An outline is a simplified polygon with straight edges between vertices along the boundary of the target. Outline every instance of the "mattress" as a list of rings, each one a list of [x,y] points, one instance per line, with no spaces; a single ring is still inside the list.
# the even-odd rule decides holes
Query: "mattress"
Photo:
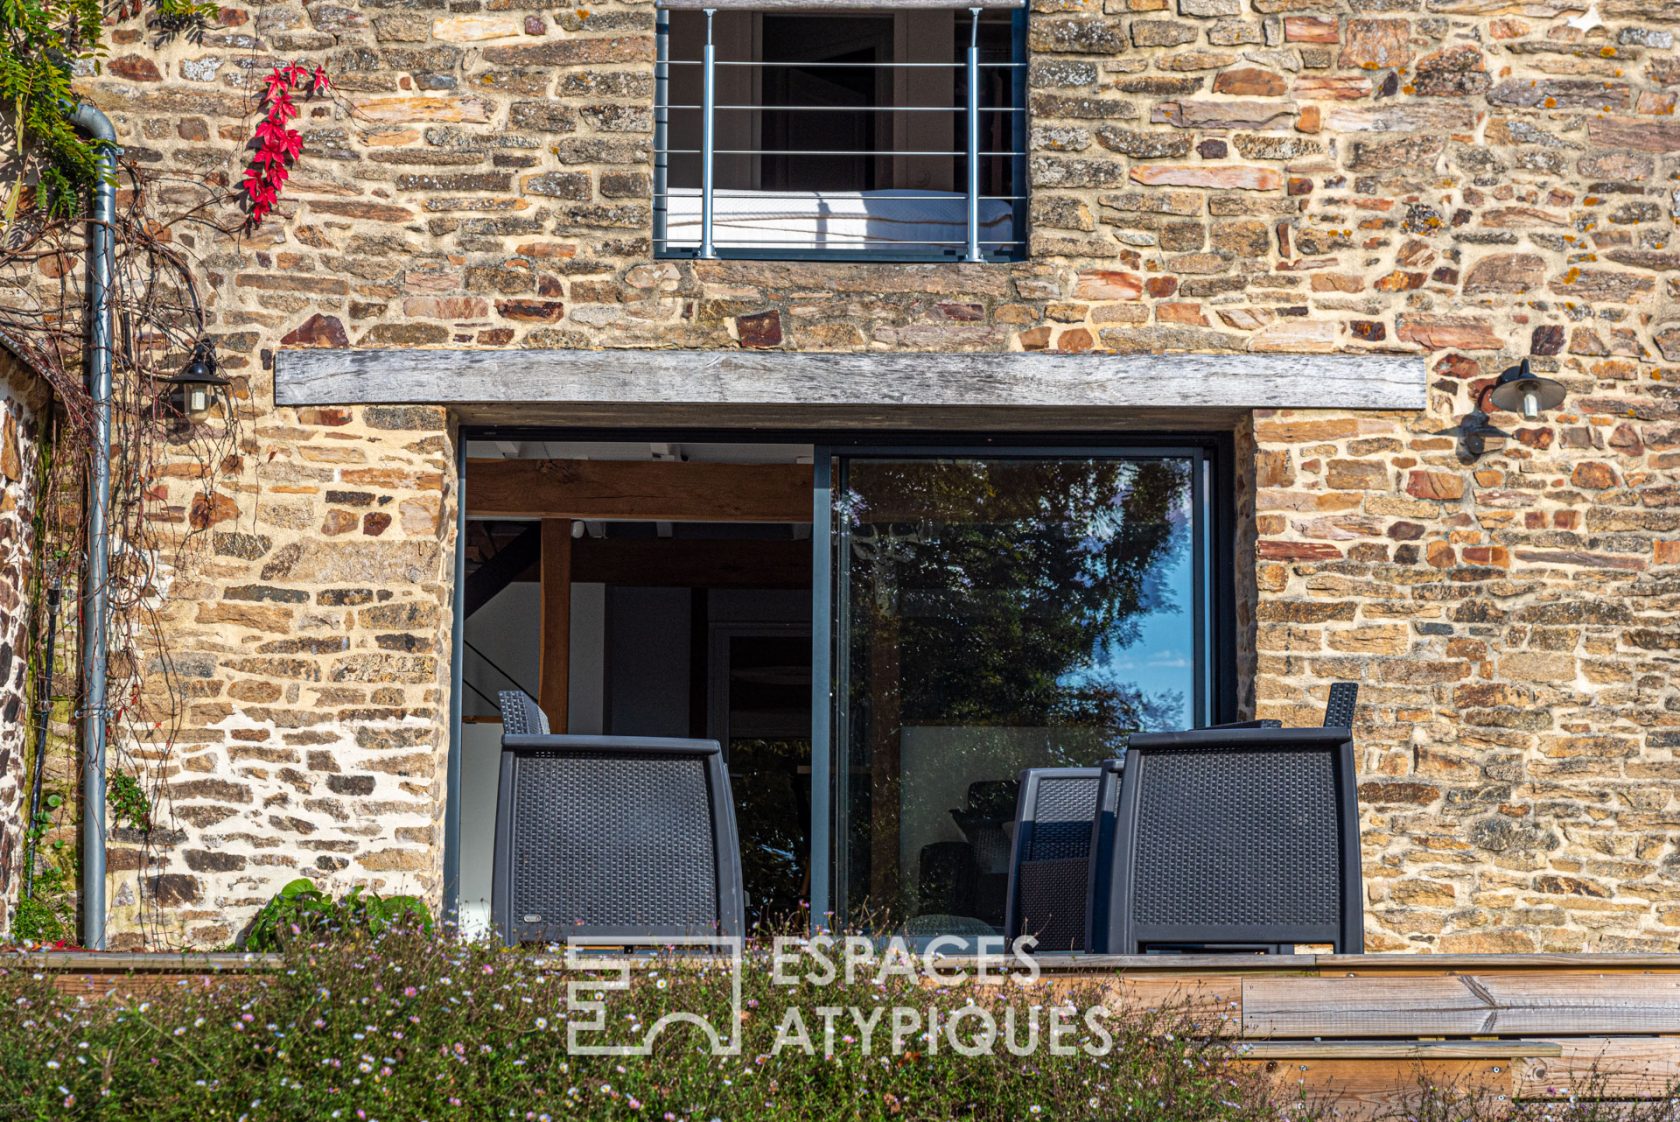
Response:
[[[831,250],[953,249],[967,244],[967,197],[961,193],[896,188],[873,191],[851,192],[719,190],[714,197],[713,242],[718,249],[765,248]],[[701,229],[701,192],[694,188],[672,188],[667,197],[666,248],[674,249],[698,247]],[[1000,199],[980,199],[980,241],[987,250],[1014,237],[1010,204]]]

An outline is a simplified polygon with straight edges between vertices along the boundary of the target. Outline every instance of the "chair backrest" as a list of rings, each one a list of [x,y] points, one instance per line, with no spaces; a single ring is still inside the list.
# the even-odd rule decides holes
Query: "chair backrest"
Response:
[[[717,741],[598,736],[503,735],[491,916],[509,944],[583,937],[609,944],[656,943],[668,937],[739,936],[745,932],[739,844],[727,771]]]
[[[1011,941],[1022,934],[1038,937],[1038,951],[1083,950],[1087,921],[1090,851],[1098,785],[1098,768],[1047,768],[1025,770],[1020,776],[1005,906],[1005,936]]]
[[[547,717],[533,698],[523,690],[501,690],[498,695],[498,703],[503,723],[503,735],[546,735],[550,733]]]
[[[1330,688],[1323,724],[1325,728],[1351,729],[1355,712],[1359,687],[1357,682],[1334,682]]]
[[[1330,943],[1340,954],[1362,951],[1362,901],[1358,814],[1353,747],[1347,728],[1314,729],[1217,729],[1133,735],[1121,772],[1117,761],[1103,764],[1092,863],[1092,905],[1088,949],[1095,953],[1132,953],[1179,948],[1264,950],[1294,943]]]

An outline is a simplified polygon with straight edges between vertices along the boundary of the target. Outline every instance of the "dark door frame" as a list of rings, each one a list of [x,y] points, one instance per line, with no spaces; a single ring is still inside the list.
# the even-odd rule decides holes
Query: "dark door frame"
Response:
[[[1196,609],[1205,625],[1197,629],[1197,661],[1203,684],[1197,706],[1213,722],[1236,718],[1237,679],[1235,451],[1231,432],[1157,433],[960,433],[913,435],[892,431],[849,433],[815,430],[688,429],[668,426],[640,429],[461,425],[457,431],[456,455],[457,495],[449,749],[444,822],[443,913],[453,915],[458,908],[460,875],[461,689],[464,631],[462,577],[465,567],[467,444],[470,440],[509,439],[522,440],[790,444],[811,445],[814,450],[812,498],[812,585],[813,597],[811,913],[813,927],[833,925],[835,801],[831,782],[819,782],[831,766],[836,731],[835,583],[832,531],[833,464],[837,458],[866,455],[999,457],[1191,455],[1197,460],[1192,500],[1207,519],[1194,522],[1193,561],[1197,574]]]

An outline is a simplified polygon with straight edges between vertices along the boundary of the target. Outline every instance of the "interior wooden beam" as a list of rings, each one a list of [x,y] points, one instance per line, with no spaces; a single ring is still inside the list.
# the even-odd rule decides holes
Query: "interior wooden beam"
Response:
[[[573,543],[572,581],[582,583],[596,582],[620,586],[783,589],[811,587],[811,541],[658,539],[638,540],[585,538]]]
[[[568,731],[570,609],[571,605],[572,519],[546,517],[542,522],[540,572],[540,589],[539,705],[548,717],[552,732],[563,733]]]
[[[510,460],[471,460],[467,472],[466,499],[470,516],[487,518],[600,519],[639,521],[810,523],[812,516],[812,467],[807,464],[738,464],[659,461],[557,460],[514,459]]]

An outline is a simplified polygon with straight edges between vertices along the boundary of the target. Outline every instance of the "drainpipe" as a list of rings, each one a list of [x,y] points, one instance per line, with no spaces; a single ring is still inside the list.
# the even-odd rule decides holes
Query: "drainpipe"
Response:
[[[84,361],[94,420],[87,501],[86,550],[81,590],[83,703],[81,716],[84,757],[82,796],[82,944],[91,950],[106,948],[106,787],[108,511],[110,482],[111,408],[113,377],[111,282],[113,270],[113,228],[115,219],[116,133],[109,119],[94,106],[83,102],[76,107],[70,119],[76,128],[100,144],[101,181],[94,190],[88,225],[88,315]]]

